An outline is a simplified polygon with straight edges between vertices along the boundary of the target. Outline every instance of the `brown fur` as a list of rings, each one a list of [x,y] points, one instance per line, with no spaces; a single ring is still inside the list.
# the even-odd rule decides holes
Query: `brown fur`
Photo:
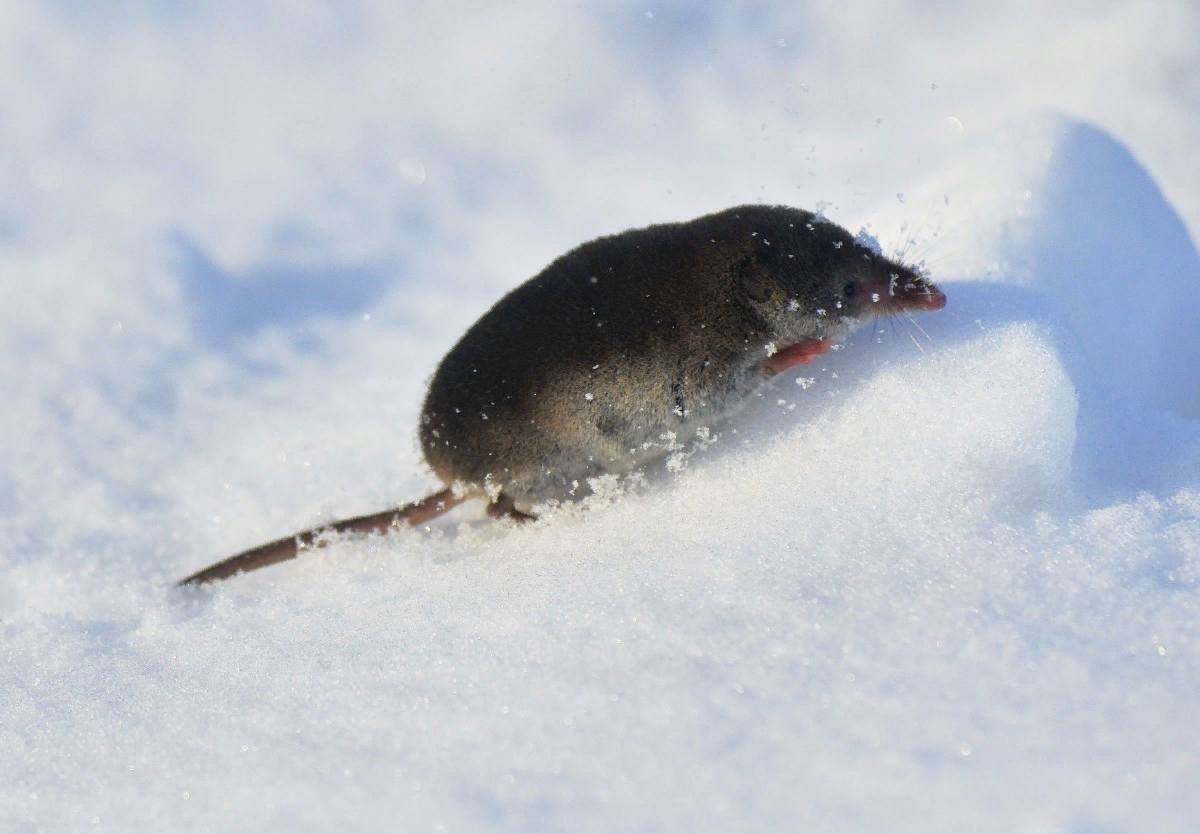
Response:
[[[183,580],[183,584],[205,582],[294,557],[302,548],[320,546],[325,532],[381,532],[402,523],[419,524],[469,497],[487,495],[490,514],[523,520],[534,503],[584,494],[592,476],[628,471],[735,411],[772,373],[814,360],[854,324],[874,315],[941,308],[946,300],[937,288],[910,269],[857,244],[845,229],[801,209],[744,205],[687,222],[652,226],[590,241],[569,252],[501,299],[465,333],[440,363],[425,398],[419,430],[421,448],[435,475],[452,487],[406,507],[314,529],[241,553]]]

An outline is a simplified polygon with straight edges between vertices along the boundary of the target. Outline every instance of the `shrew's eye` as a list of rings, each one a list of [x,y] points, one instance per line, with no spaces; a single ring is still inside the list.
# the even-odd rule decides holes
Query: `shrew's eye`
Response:
[[[847,298],[853,298],[857,289],[853,283],[846,283],[843,288],[843,295]]]

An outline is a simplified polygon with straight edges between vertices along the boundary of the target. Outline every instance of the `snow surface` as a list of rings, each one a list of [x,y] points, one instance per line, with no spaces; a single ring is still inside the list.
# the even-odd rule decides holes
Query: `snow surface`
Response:
[[[933,2],[632,5],[7,1],[0,12],[0,389],[0,829],[7,831],[522,831],[1193,832],[1200,817],[1200,258],[1200,10],[1175,2],[1010,2],[1001,14]],[[462,330],[500,295],[580,240],[757,200],[815,208],[926,265],[950,298],[947,310],[862,330],[826,361],[778,379],[709,445],[530,527],[501,527],[466,507],[427,531],[339,543],[301,560],[200,590],[176,590],[173,580],[232,552],[305,526],[418,498],[436,485],[419,461],[414,426],[425,379]]]

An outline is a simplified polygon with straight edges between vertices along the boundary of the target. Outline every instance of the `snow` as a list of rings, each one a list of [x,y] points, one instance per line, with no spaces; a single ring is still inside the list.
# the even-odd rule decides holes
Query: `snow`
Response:
[[[1000,16],[930,3],[603,5],[124,3],[98,7],[61,0],[12,0],[0,13],[0,397],[0,829],[18,831],[963,831],[1086,834],[1193,830],[1200,809],[1200,421],[1200,169],[1196,165],[1200,14],[1181,3],[1017,3]],[[644,473],[524,528],[492,523],[466,506],[429,530],[337,542],[300,560],[195,591],[171,583],[222,556],[318,522],[384,508],[433,490],[414,440],[422,389],[442,353],[492,301],[578,241],[759,200],[811,208],[926,267],[949,297],[946,310],[864,328],[828,357],[780,378],[733,421]]]

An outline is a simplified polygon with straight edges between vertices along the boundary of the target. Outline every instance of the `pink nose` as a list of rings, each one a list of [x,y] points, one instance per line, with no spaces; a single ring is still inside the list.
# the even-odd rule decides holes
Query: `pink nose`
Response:
[[[935,311],[944,308],[946,304],[946,295],[936,288],[930,288],[925,293],[902,296],[901,303],[905,309],[916,311]]]
[[[946,295],[931,284],[922,282],[904,283],[895,282],[882,292],[873,293],[872,299],[896,311],[935,311],[944,308],[946,304]]]

